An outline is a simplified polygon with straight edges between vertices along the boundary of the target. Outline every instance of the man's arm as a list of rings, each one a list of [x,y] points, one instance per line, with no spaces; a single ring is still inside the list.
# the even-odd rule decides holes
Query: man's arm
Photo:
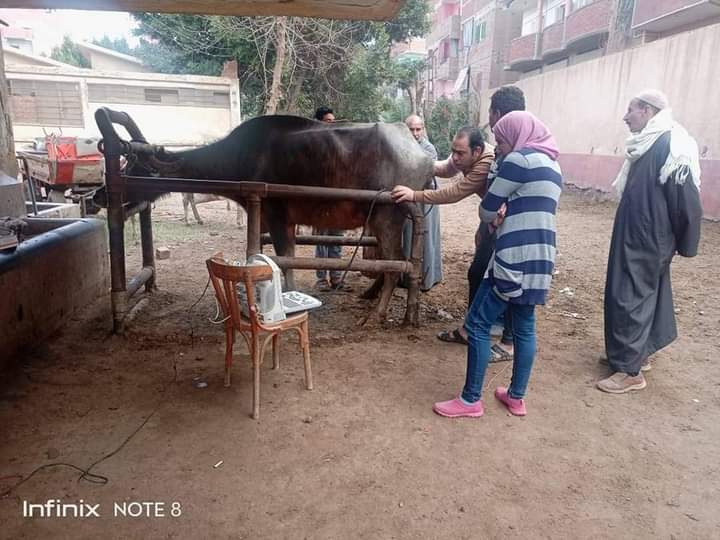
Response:
[[[677,172],[666,181],[665,192],[671,225],[676,241],[676,249],[681,256],[690,257],[697,255],[700,237],[703,211],[698,190],[689,171],[687,178],[681,183],[676,180]]]
[[[495,155],[491,152],[485,152],[471,170],[458,181],[450,184],[438,190],[427,190],[414,192],[414,201],[427,204],[445,204],[457,202],[473,194],[484,196],[487,189],[487,177]]]

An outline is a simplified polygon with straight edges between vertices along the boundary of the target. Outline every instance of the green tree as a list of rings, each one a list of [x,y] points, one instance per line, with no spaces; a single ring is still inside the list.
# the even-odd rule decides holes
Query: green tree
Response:
[[[94,44],[117,52],[129,55],[133,55],[135,54],[125,38],[123,37],[113,39],[106,35],[99,39],[95,39],[91,42]]]
[[[82,54],[76,43],[67,35],[65,35],[61,44],[52,48],[50,58],[57,61],[83,68],[90,68],[90,63]]]
[[[465,100],[452,100],[441,96],[435,103],[426,116],[425,122],[427,134],[429,138],[436,148],[440,157],[449,156],[451,149],[451,142],[457,130],[469,124]]]
[[[140,46],[133,52],[153,69],[161,72],[218,75],[225,60],[237,61],[244,114],[257,114],[263,111],[287,111],[298,114],[309,114],[318,104],[329,104],[339,111],[340,117],[362,120],[377,119],[387,101],[379,89],[395,79],[389,56],[391,40],[402,40],[424,34],[428,28],[428,7],[425,0],[407,0],[394,20],[383,23],[314,19],[294,17],[230,17],[154,14],[143,13],[134,15],[140,24],[136,32],[141,38]]]

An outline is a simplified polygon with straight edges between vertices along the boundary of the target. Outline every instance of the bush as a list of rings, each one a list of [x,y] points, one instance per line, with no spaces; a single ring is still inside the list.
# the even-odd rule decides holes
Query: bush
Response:
[[[469,120],[467,116],[466,100],[456,100],[440,97],[435,103],[426,115],[425,124],[428,137],[435,146],[438,152],[439,159],[444,159],[451,154],[451,142],[456,132],[462,127],[469,125]]]

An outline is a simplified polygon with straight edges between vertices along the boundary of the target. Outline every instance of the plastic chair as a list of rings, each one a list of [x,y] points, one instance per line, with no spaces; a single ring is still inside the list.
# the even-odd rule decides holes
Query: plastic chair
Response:
[[[225,319],[226,348],[225,363],[225,387],[230,386],[233,347],[235,339],[235,331],[239,332],[246,341],[251,356],[254,379],[252,418],[259,419],[260,370],[267,344],[272,340],[273,352],[273,369],[279,369],[279,336],[287,330],[294,330],[298,332],[304,359],[305,381],[307,390],[313,389],[309,345],[308,314],[305,312],[290,316],[285,320],[266,324],[261,321],[255,302],[255,283],[272,279],[272,269],[268,266],[235,266],[224,260],[222,253],[218,253],[206,261],[207,266],[217,299]],[[240,308],[236,287],[240,283],[246,288],[249,310],[249,317],[245,317]]]

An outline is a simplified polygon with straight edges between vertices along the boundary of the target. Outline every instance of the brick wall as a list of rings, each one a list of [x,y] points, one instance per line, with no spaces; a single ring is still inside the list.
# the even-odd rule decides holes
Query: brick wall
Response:
[[[566,41],[571,41],[576,38],[589,34],[605,31],[609,29],[611,6],[611,0],[596,0],[595,2],[572,12],[566,19]]]
[[[560,21],[548,27],[543,31],[542,44],[542,50],[543,54],[549,51],[558,50],[563,48],[563,39],[564,21]]]
[[[535,33],[516,38],[511,41],[508,62],[512,62],[523,59],[529,59],[534,58],[536,35]]]
[[[633,26],[638,25],[680,9],[698,3],[698,0],[635,0],[635,10],[633,20]]]

